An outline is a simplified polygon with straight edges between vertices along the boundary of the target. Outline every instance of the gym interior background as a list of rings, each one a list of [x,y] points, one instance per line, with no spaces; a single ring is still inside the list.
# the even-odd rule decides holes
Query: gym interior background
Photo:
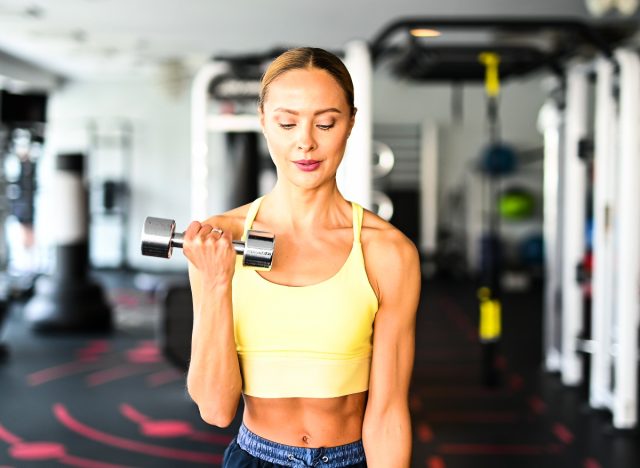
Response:
[[[358,119],[339,178],[343,193],[389,219],[415,242],[422,254],[424,282],[417,327],[416,360],[410,398],[414,437],[413,467],[547,467],[616,468],[640,466],[638,423],[638,337],[640,262],[639,183],[640,69],[637,0],[487,0],[438,2],[431,0],[290,2],[283,0],[241,2],[118,0],[0,1],[0,322],[0,467],[78,466],[85,467],[217,466],[240,421],[223,430],[204,424],[184,388],[192,317],[185,259],[178,250],[167,260],[140,255],[140,232],[147,215],[175,219],[178,231],[192,219],[240,205],[270,189],[274,170],[257,130],[255,111],[256,85],[265,64],[284,48],[306,45],[328,48],[343,57],[355,79]]]

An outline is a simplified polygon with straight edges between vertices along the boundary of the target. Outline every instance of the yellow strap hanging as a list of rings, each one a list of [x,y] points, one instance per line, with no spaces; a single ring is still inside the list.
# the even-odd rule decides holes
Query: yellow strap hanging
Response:
[[[479,60],[485,67],[486,72],[485,75],[485,88],[486,92],[489,97],[497,97],[500,90],[500,84],[498,67],[500,62],[500,57],[498,54],[490,52],[484,52],[479,55]]]
[[[495,341],[499,339],[501,335],[501,305],[500,301],[491,297],[491,289],[483,287],[478,290],[478,297],[480,301],[480,312],[479,335],[481,342],[486,342]]]

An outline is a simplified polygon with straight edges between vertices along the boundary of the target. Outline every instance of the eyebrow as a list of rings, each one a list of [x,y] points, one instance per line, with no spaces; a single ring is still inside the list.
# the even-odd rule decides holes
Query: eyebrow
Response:
[[[319,110],[315,112],[314,111],[314,115],[318,115],[330,112],[338,113],[342,113],[339,109],[335,108],[328,108],[326,109]],[[283,112],[288,113],[294,115],[299,115],[299,112],[298,112],[294,110],[283,108],[277,108],[273,111],[276,112]]]

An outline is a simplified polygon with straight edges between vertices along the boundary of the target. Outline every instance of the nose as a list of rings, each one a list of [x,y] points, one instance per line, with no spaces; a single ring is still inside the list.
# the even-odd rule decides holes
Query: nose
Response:
[[[313,150],[317,148],[317,145],[313,137],[312,126],[301,126],[297,136],[298,141],[297,144],[298,149],[306,153]]]

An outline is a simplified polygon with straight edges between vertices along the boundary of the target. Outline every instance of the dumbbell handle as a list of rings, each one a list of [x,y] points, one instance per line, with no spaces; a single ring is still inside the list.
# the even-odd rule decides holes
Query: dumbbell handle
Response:
[[[177,248],[183,248],[184,240],[184,233],[174,233],[171,242],[171,246]],[[237,240],[232,241],[235,252],[240,255],[244,255],[245,247],[245,242]]]

